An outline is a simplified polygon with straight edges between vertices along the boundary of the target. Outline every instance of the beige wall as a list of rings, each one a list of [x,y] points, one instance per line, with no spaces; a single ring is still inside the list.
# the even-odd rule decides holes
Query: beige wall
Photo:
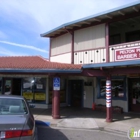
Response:
[[[105,24],[101,24],[99,25],[98,25],[90,27],[83,29],[78,30],[74,32],[74,51],[78,51],[82,50],[91,49],[102,47],[105,47]]]
[[[68,32],[67,34],[65,34],[61,36],[51,39],[51,56],[60,54],[65,53],[71,52],[71,36]]]
[[[71,61],[71,53],[65,53],[67,54],[63,54],[55,56],[50,57],[50,61],[53,62],[58,62],[65,63],[69,63],[70,65]]]

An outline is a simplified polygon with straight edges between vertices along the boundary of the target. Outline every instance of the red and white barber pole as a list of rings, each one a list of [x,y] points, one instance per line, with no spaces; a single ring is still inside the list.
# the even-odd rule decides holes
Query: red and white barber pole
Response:
[[[106,107],[111,107],[111,80],[107,80],[106,83]]]
[[[111,89],[111,80],[106,80],[106,103],[107,111],[106,109],[107,113],[107,117],[106,120],[107,122],[111,122],[112,120],[112,102]]]

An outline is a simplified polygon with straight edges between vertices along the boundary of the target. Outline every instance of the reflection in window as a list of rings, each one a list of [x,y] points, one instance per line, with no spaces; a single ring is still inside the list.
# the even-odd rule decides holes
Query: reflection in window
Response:
[[[28,78],[23,78],[23,89],[32,89],[32,87],[34,83],[34,78],[32,77],[26,77]]]
[[[34,98],[35,102],[42,103],[40,102],[45,102],[46,100],[46,78],[38,77],[35,78],[34,87]]]
[[[140,104],[140,82],[133,82],[132,85],[133,95],[133,99],[135,99],[136,103],[134,104]]]
[[[122,79],[113,79],[111,80],[111,84],[112,90],[111,88],[112,97],[121,97],[119,98],[124,97],[124,80]],[[105,80],[101,80],[100,83],[100,96],[102,97],[106,97],[106,80],[104,79]]]
[[[22,89],[23,87],[22,92],[24,97],[30,102],[45,103],[46,99],[46,78],[38,77],[26,77],[28,78],[23,78],[23,84]]]
[[[11,94],[11,90],[12,82],[10,79],[6,79],[5,82],[5,87],[4,91],[5,89],[4,94],[6,95],[10,95]]]

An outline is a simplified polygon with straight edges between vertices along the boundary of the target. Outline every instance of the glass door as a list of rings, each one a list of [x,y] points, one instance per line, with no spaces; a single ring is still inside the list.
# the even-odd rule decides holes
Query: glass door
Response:
[[[10,95],[12,91],[12,79],[10,79],[6,78],[4,81],[4,94],[6,95]]]
[[[129,99],[130,108],[130,111],[139,112],[140,112],[140,78],[133,78],[130,80],[129,81],[130,91],[129,89],[130,93],[129,91],[130,96],[129,94],[130,101]]]

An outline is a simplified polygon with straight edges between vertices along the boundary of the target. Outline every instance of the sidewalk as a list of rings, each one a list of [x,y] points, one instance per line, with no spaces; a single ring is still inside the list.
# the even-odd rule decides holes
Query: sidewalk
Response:
[[[112,131],[116,133],[121,133],[126,135],[129,129],[133,127],[135,129],[139,130],[140,128],[140,114],[130,113],[117,114],[113,114],[113,122],[109,123],[105,122],[106,114],[105,112],[94,111],[91,109],[82,108],[84,109],[69,108],[65,107],[60,109],[60,113],[61,117],[60,119],[53,119],[51,115],[51,109],[38,109],[36,108],[32,109],[32,111],[33,113],[37,124],[46,125],[46,126],[55,127],[71,128],[80,129],[93,129],[105,131]]]

